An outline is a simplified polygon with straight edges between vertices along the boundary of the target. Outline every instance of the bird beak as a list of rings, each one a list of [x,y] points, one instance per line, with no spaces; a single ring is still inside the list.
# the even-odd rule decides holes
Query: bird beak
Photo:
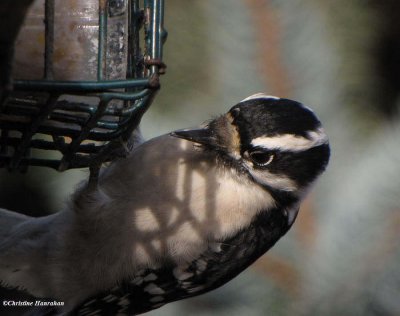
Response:
[[[175,131],[170,134],[171,136],[180,138],[196,143],[208,146],[212,146],[215,142],[215,137],[209,128],[202,128],[198,129],[184,130]]]

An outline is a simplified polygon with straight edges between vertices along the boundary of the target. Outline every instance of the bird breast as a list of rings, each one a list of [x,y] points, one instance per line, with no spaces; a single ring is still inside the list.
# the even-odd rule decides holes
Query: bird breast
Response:
[[[119,201],[118,211],[123,219],[121,223],[126,240],[132,250],[132,257],[136,264],[150,265],[165,256],[178,263],[191,261],[207,249],[210,242],[222,240],[235,235],[239,230],[248,226],[259,211],[273,208],[275,202],[269,193],[243,176],[239,177],[233,169],[219,165],[215,155],[194,146],[191,142],[165,135],[150,141],[138,147],[128,159],[122,160],[110,167],[101,179],[100,187],[111,201]]]

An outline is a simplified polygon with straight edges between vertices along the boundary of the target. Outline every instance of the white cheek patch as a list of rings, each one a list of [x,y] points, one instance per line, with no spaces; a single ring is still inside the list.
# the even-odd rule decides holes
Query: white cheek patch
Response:
[[[262,93],[258,93],[253,95],[252,95],[240,101],[240,103],[243,102],[255,99],[272,99],[279,100],[280,98],[273,96]]]
[[[275,174],[269,172],[265,170],[256,170],[251,168],[247,168],[250,173],[258,183],[272,187],[273,189],[285,191],[292,192],[296,191],[298,188],[295,181],[283,175]]]
[[[297,135],[290,134],[286,134],[275,136],[264,136],[256,138],[252,140],[251,145],[268,149],[277,149],[285,151],[294,151],[294,152],[307,150],[311,148],[316,147],[328,143],[328,139],[322,127],[314,131],[309,131],[307,134],[308,137],[304,137]]]

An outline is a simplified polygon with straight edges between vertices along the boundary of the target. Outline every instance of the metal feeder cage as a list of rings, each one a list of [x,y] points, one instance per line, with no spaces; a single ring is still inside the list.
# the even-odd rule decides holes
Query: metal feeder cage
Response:
[[[159,75],[164,72],[165,66],[162,61],[162,48],[167,34],[163,27],[164,0],[93,0],[94,6],[89,10],[67,14],[74,21],[65,26],[58,20],[63,14],[57,6],[66,5],[77,1],[51,0],[41,0],[42,17],[40,21],[42,29],[42,46],[41,62],[43,66],[39,78],[32,79],[27,76],[13,76],[12,87],[0,105],[0,167],[24,171],[30,166],[45,166],[61,171],[73,168],[99,168],[103,162],[125,155],[129,150],[131,133],[136,129],[142,116],[150,105],[159,87]],[[65,71],[71,70],[68,65],[61,72],[59,64],[64,56],[60,45],[73,51],[88,43],[97,49],[94,53],[81,55],[80,68],[89,67],[87,71],[83,68],[83,79],[65,78]],[[77,44],[69,43],[68,32],[72,33],[78,29]],[[89,26],[87,20],[87,14],[97,14]],[[59,32],[60,27],[68,28],[62,37]],[[14,61],[18,56],[18,47],[15,47]],[[28,65],[25,69],[26,74],[31,75]],[[84,23],[80,25],[78,20],[81,16]]]

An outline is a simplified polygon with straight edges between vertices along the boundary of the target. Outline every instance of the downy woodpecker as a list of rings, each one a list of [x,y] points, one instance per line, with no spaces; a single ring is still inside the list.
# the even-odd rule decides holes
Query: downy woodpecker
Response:
[[[170,302],[204,293],[223,285],[245,269],[275,244],[291,227],[298,213],[300,201],[316,179],[326,168],[330,151],[326,134],[312,110],[296,101],[257,94],[242,100],[225,114],[196,129],[179,130],[153,139],[136,147],[127,158],[115,161],[101,172],[96,189],[83,185],[74,194],[65,209],[47,217],[32,218],[4,210],[0,212],[0,279],[7,285],[24,289],[36,297],[44,297],[66,302],[63,307],[49,311],[47,315],[132,315],[145,312]]]

